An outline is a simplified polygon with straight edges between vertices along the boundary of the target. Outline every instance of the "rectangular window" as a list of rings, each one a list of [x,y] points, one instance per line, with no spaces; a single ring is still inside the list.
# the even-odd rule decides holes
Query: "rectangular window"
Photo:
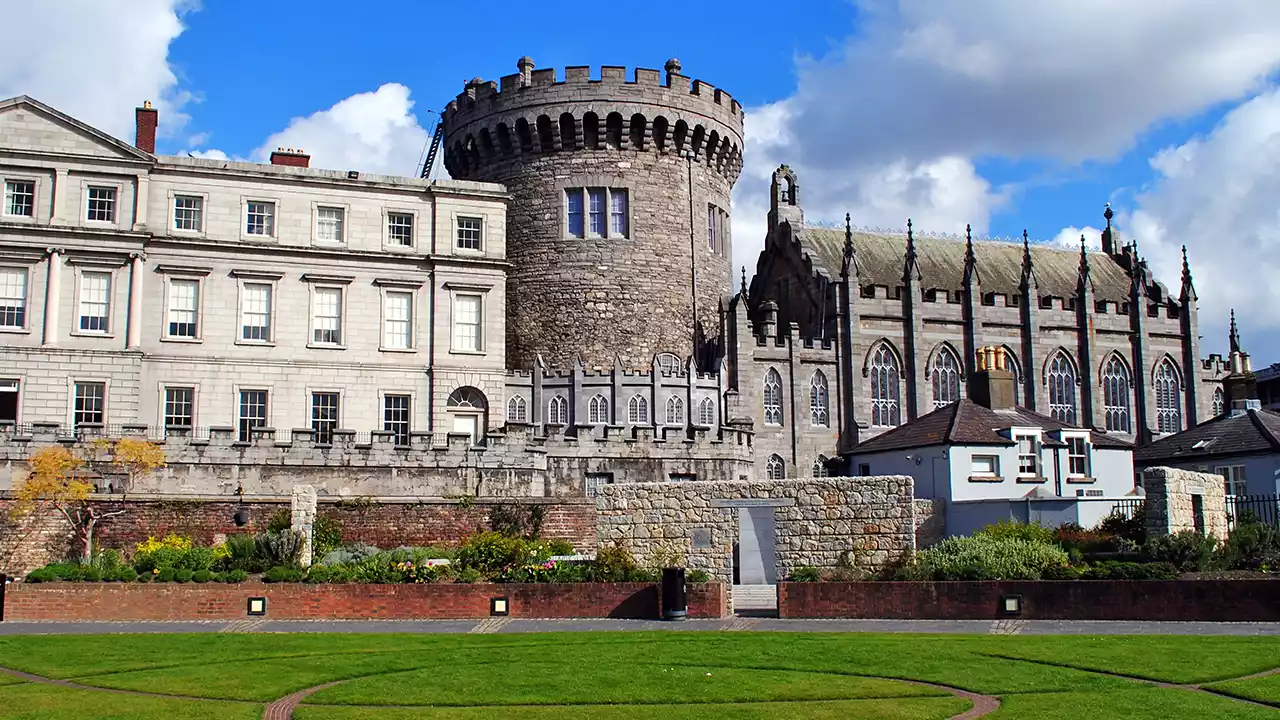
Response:
[[[17,424],[19,415],[19,397],[20,381],[16,379],[0,379],[0,426]]]
[[[716,244],[717,232],[716,227],[718,218],[717,207],[713,204],[708,204],[707,223],[707,241],[708,249],[714,252],[716,248]]]
[[[271,335],[272,285],[264,283],[246,283],[243,288],[243,298],[241,315],[242,335],[242,340],[270,342]]]
[[[606,191],[602,188],[592,188],[587,190],[588,201],[589,231],[591,236],[605,237],[606,233],[605,213],[606,209]]]
[[[412,347],[412,293],[406,292],[387,292],[384,299],[384,331],[383,344],[385,348],[394,349],[408,349]]]
[[[314,289],[313,300],[313,341],[318,344],[341,345],[342,303],[342,292],[340,288],[321,287]]]
[[[389,244],[407,247],[413,247],[413,234],[414,218],[412,214],[391,212],[387,214],[388,230],[387,228]]]
[[[674,482],[692,482],[697,480],[697,476],[696,473],[669,473],[669,481]]]
[[[249,442],[251,438],[252,429],[266,427],[268,414],[268,390],[240,390],[239,397],[238,435],[239,442]]]
[[[24,269],[12,268],[0,268],[0,327],[15,328],[25,328],[26,295],[27,287],[27,273]]]
[[[610,237],[626,237],[628,233],[628,192],[624,189],[613,189],[609,191],[610,213],[610,220],[609,233]]]
[[[165,387],[164,425],[166,429],[175,427],[188,428],[194,426],[194,387]]]
[[[1068,446],[1068,474],[1072,476],[1087,477],[1089,473],[1089,445],[1086,439],[1081,437],[1070,437],[1064,439]]]
[[[105,384],[92,382],[75,383],[75,394],[73,420],[73,425],[77,427],[86,424],[104,425]]]
[[[270,237],[274,235],[275,203],[271,202],[257,201],[251,201],[246,204],[246,234],[250,235]]]
[[[338,427],[339,398],[338,393],[312,393],[312,428],[315,433],[315,442],[322,444],[332,444],[333,432]]]
[[[481,348],[481,316],[482,298],[478,295],[459,294],[454,296],[453,338],[453,348],[460,351],[479,352]]]
[[[4,197],[4,214],[10,216],[34,217],[35,182],[26,180],[9,180],[5,182]]]
[[[203,198],[199,196],[176,195],[174,199],[174,229],[180,231],[201,232],[203,227]]]
[[[181,280],[175,279],[169,282],[168,309],[168,336],[180,338],[197,338],[198,281],[185,279]]]
[[[581,188],[566,189],[566,194],[568,217],[568,231],[570,236],[581,238],[585,237],[584,230],[584,215],[583,196]]]
[[[613,473],[589,473],[585,475],[584,490],[585,497],[596,497],[600,488],[613,483]]]
[[[1215,467],[1214,472],[1224,478],[1224,486],[1225,494],[1229,496],[1241,496],[1247,494],[1247,485],[1245,473],[1245,466],[1241,465],[1233,466],[1219,466]]]
[[[1019,435],[1015,438],[1018,444],[1019,458],[1019,477],[1036,477],[1038,473],[1038,458],[1036,437],[1031,435]]]
[[[457,249],[470,250],[482,250],[482,219],[473,217],[457,217],[456,239]]]
[[[384,395],[384,413],[383,430],[394,434],[394,441],[397,446],[408,446],[410,442],[410,417],[411,399],[409,395],[389,395]]]
[[[116,200],[117,192],[116,188],[108,187],[90,186],[88,190],[87,213],[87,220],[98,222],[114,222],[116,217]]]
[[[344,239],[344,208],[332,207],[317,207],[316,233],[317,241],[329,243],[342,243]]]
[[[81,274],[80,289],[79,330],[87,332],[105,333],[109,331],[109,321],[111,282],[112,277],[110,272],[93,272],[87,271]]]
[[[999,460],[998,456],[990,455],[973,455],[971,461],[971,476],[993,477],[999,475]]]

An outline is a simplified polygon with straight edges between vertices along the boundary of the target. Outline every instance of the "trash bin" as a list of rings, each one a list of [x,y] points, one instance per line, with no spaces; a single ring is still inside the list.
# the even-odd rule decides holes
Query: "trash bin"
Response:
[[[687,616],[687,591],[685,583],[685,568],[664,568],[662,573],[661,596],[664,620],[685,620]]]

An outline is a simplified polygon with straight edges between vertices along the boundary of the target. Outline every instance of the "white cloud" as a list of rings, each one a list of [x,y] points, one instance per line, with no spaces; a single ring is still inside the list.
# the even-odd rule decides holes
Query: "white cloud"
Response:
[[[227,161],[232,159],[228,154],[221,150],[217,149],[209,149],[207,150],[193,150],[187,153],[193,157],[204,159],[219,160]]]
[[[4,41],[0,43],[0,99],[24,94],[32,96],[129,143],[134,139],[133,109],[149,99],[159,109],[160,133],[169,136],[189,120],[182,110],[192,96],[181,88],[168,62],[169,44],[184,31],[180,17],[196,5],[189,0],[43,0],[39,2],[7,2],[2,12],[6,25]]]
[[[369,172],[408,176],[416,175],[418,162],[431,138],[413,115],[409,89],[402,84],[388,83],[374,91],[352,95],[329,108],[304,117],[294,118],[285,129],[269,137],[252,155],[255,161],[267,162],[272,151],[279,147],[304,149],[311,157],[311,166],[338,170],[353,169]]]
[[[1089,250],[1096,251],[1101,249],[1101,229],[1090,226],[1079,228],[1073,226],[1062,229],[1053,239],[1052,244],[1077,250],[1080,246],[1082,236]]]

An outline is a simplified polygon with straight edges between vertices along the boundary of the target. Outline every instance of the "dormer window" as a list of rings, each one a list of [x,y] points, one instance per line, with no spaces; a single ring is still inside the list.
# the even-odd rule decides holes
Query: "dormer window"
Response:
[[[1063,438],[1068,447],[1068,475],[1074,477],[1088,477],[1090,473],[1090,445],[1087,438],[1077,436]]]
[[[1019,466],[1018,471],[1019,477],[1037,477],[1039,473],[1039,467],[1038,438],[1034,435],[1015,435],[1018,446],[1018,460]]]

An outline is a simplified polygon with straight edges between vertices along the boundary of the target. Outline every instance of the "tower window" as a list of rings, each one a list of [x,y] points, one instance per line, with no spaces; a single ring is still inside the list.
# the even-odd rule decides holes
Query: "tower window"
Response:
[[[572,188],[566,189],[566,227],[568,236],[578,238],[627,238],[630,233],[630,216],[629,191],[624,188]]]

